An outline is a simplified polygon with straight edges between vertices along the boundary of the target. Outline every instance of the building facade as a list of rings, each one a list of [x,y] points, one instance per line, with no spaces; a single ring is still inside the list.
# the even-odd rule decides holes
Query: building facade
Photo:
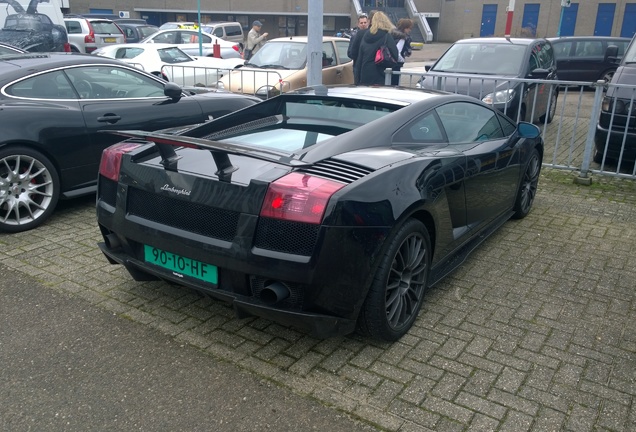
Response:
[[[239,21],[248,32],[253,21],[257,19],[264,23],[262,32],[269,32],[270,38],[307,34],[308,12],[308,0],[219,0],[182,0],[178,2],[168,2],[160,0],[69,0],[69,7],[64,13],[114,13],[124,17],[144,18],[150,23],[157,25],[170,21]],[[355,26],[357,10],[369,11],[373,9],[386,10],[392,18],[408,16],[405,1],[411,2],[427,19],[433,32],[433,40],[447,42],[469,37],[492,36],[504,36],[509,0],[323,0],[323,31],[325,35],[333,35],[340,29]],[[595,35],[632,37],[636,31],[636,0],[585,0],[571,1],[569,7],[561,7],[561,0],[515,0],[511,35],[545,37],[576,35]]]

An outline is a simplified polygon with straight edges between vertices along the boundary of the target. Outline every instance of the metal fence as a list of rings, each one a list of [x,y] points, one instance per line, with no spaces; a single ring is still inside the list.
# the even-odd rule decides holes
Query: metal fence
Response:
[[[476,75],[470,78],[468,86],[464,83],[461,87],[456,78],[417,69],[404,69],[398,72],[386,69],[386,83],[390,83],[393,74],[400,74],[400,86],[418,89],[418,83],[423,76],[438,78],[436,88],[446,91],[469,94],[483,100],[495,83],[501,89],[510,89],[513,85],[520,86],[520,94],[530,94],[524,107],[518,106],[497,106],[513,118],[523,118],[530,120],[541,128],[545,146],[543,165],[578,172],[581,179],[589,178],[591,173],[636,179],[636,106],[634,102],[636,94],[636,85],[609,84],[604,82],[588,83],[581,82],[511,78],[506,80]],[[163,73],[180,85],[195,85],[215,88],[219,79],[223,84],[222,89],[255,95],[265,98],[278,94],[277,87],[285,84],[277,72],[263,71],[245,73],[239,69],[193,68],[185,66],[171,66],[170,70],[164,69]],[[540,104],[547,93],[547,110],[555,111],[552,119],[542,115],[546,107]],[[597,133],[599,118],[603,120],[605,128],[613,133]],[[538,85],[542,85],[542,93],[531,90]],[[556,106],[552,106],[552,94],[557,95]],[[619,94],[619,99],[609,98],[607,94]],[[290,90],[283,87],[282,92]],[[189,69],[206,69],[201,71]],[[601,111],[605,103],[606,109]]]
[[[541,128],[545,145],[544,166],[575,171],[583,178],[588,178],[591,173],[636,179],[636,105],[636,85],[611,84],[600,81],[592,83],[565,81],[517,79],[496,80],[487,76],[474,76],[460,84],[457,78],[436,73],[405,69],[399,72],[387,69],[385,82],[390,83],[393,74],[400,74],[400,86],[417,88],[422,76],[435,77],[438,89],[458,93],[469,94],[481,99],[486,97],[494,85],[504,89],[520,84],[520,93],[531,93],[525,111],[525,120],[531,120]],[[547,117],[540,120],[537,106],[540,101],[539,92],[530,92],[531,87],[543,83],[543,92],[549,96],[553,93],[557,95],[555,114],[551,122]],[[515,119],[521,113],[521,105],[514,106],[513,113],[505,103],[497,106]],[[552,107],[548,96],[548,110]],[[602,127],[598,129],[599,119]],[[606,95],[619,95],[611,97]]]

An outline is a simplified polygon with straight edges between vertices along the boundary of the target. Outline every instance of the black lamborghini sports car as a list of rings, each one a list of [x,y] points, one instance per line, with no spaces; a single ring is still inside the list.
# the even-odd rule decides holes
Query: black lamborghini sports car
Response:
[[[539,128],[526,122],[518,124],[472,97],[439,92],[386,87],[315,87],[278,96],[175,135],[136,131],[119,131],[129,139],[103,151],[98,184],[97,219],[104,240],[99,246],[110,262],[123,264],[135,280],[162,279],[208,293],[214,297],[232,303],[238,316],[259,316],[309,331],[317,338],[349,333],[357,329],[379,340],[395,341],[407,332],[417,317],[425,291],[458,266],[477,245],[511,217],[524,218],[530,211],[536,192],[544,149]]]

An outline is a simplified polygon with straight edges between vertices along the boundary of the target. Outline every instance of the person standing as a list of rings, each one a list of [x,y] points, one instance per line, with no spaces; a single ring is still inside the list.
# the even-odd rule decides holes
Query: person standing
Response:
[[[411,45],[412,40],[410,36],[414,23],[411,19],[403,18],[397,22],[397,28],[392,31],[391,34],[393,38],[396,42],[396,46],[398,50],[398,64],[392,68],[395,71],[399,72],[404,65],[406,57],[410,56],[412,52]],[[395,86],[399,85],[401,76],[400,74],[393,74],[392,77],[391,84]]]
[[[351,37],[347,53],[347,56],[353,60],[354,83],[358,83],[356,63],[362,38],[363,34],[368,31],[368,27],[371,25],[372,21],[373,14],[376,12],[373,9],[368,15],[362,14],[359,16],[357,29],[354,35]],[[362,21],[362,27],[360,26]]]
[[[378,11],[373,15],[370,28],[366,31],[362,31],[360,44],[356,59],[354,63],[354,83],[357,85],[384,85],[385,79],[384,66],[375,64],[376,53],[382,45],[386,45],[394,59],[398,59],[398,52],[396,43],[390,33],[394,26],[386,14]]]
[[[244,51],[244,58],[247,62],[262,46],[266,41],[267,33],[260,34],[262,24],[258,19],[253,22],[252,28],[249,32],[247,38],[246,47]]]
[[[364,14],[360,14],[358,17],[357,27],[353,30],[351,34],[349,46],[347,53],[349,58],[353,58],[353,54],[352,49],[353,43],[360,30],[364,30],[368,28],[369,24],[369,20],[368,15]]]

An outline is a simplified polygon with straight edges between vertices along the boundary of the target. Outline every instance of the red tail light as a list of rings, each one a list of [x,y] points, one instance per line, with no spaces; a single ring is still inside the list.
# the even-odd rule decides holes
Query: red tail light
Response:
[[[90,23],[89,22],[87,23],[89,30],[89,34],[85,36],[84,41],[86,43],[94,43],[95,41],[95,34],[93,29]]]
[[[72,52],[72,50],[70,45],[68,42],[63,44],[65,45],[63,46],[64,52]]]
[[[110,146],[103,151],[100,163],[99,170],[100,175],[104,176],[104,177],[114,181],[118,181],[119,173],[121,166],[122,156],[140,146],[140,144],[134,143],[125,143],[125,142]]]
[[[260,215],[264,217],[315,224],[320,224],[324,215],[328,202],[332,195],[346,185],[333,181],[298,173],[291,173],[270,184],[267,191],[261,210]]]
[[[241,52],[240,47],[239,45],[233,45],[232,48],[236,51],[240,53]]]

